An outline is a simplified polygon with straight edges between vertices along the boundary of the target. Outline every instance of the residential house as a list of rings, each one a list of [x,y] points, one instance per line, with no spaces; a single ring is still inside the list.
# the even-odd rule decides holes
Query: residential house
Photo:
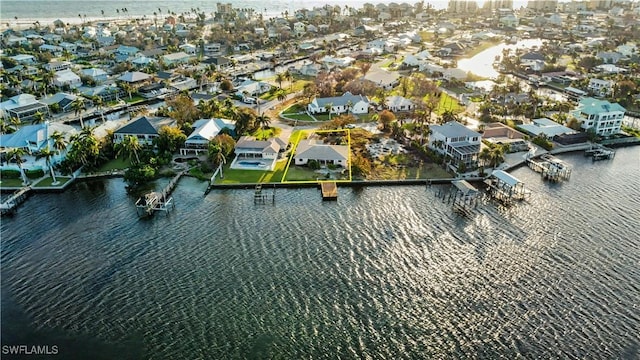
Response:
[[[400,76],[398,72],[393,71],[389,71],[378,68],[374,68],[369,71],[363,76],[362,80],[368,81],[385,90],[390,90],[398,85]]]
[[[56,57],[60,57],[61,56],[63,52],[63,48],[59,46],[47,44],[43,44],[38,47],[39,51],[42,52],[48,52],[54,56]]]
[[[183,52],[189,55],[196,55],[197,51],[197,46],[192,44],[186,43],[188,44],[183,44],[179,46],[179,49]]]
[[[4,119],[16,118],[23,122],[33,119],[34,114],[38,112],[48,114],[48,109],[47,105],[37,100],[34,95],[24,93],[11,97],[10,99],[0,103],[0,113]]]
[[[546,138],[551,139],[558,135],[572,134],[576,133],[576,131],[547,118],[540,118],[536,119],[533,119],[531,124],[523,124],[518,126],[527,133],[532,136],[544,135]]]
[[[50,108],[56,104],[60,111],[65,112],[73,111],[72,106],[73,103],[78,97],[75,95],[63,92],[60,92],[41,99],[41,102],[46,104]]]
[[[78,87],[82,85],[81,78],[71,70],[67,69],[68,70],[64,70],[56,72],[53,80],[53,84],[58,87],[62,87],[67,86],[73,89]]]
[[[78,92],[87,98],[100,97],[104,103],[112,101],[117,101],[126,96],[126,92],[122,89],[114,84],[108,85],[100,85],[93,87],[88,87],[84,86],[78,88]]]
[[[481,134],[474,131],[455,121],[451,121],[441,125],[433,125],[429,127],[432,133],[429,137],[428,147],[433,150],[452,159],[454,166],[458,167],[462,163],[468,170],[477,167],[478,154],[481,146]]]
[[[217,71],[222,71],[222,70],[231,68],[233,64],[232,63],[228,58],[220,56],[217,56],[213,57],[209,57],[201,61],[201,62],[210,66],[214,66]]]
[[[238,98],[253,97],[261,95],[269,91],[272,87],[272,85],[266,82],[250,80],[246,79],[235,86],[236,90],[236,95]]]
[[[153,140],[159,136],[159,130],[164,126],[175,126],[177,121],[171,118],[159,117],[149,117],[143,116],[130,122],[122,127],[116,130],[113,135],[114,136],[113,140],[116,145],[122,142],[126,136],[135,136],[141,145],[153,145]]]
[[[191,57],[190,55],[186,53],[181,51],[181,52],[163,55],[161,58],[164,62],[166,65],[170,66],[174,65],[185,64],[189,61]]]
[[[590,97],[586,97],[581,99],[576,109],[571,112],[571,115],[575,117],[581,124],[581,128],[586,130],[593,129],[597,135],[610,135],[618,133],[621,128],[622,122],[626,109],[617,103],[611,103],[605,100],[600,100]]]
[[[125,82],[131,84],[141,84],[147,81],[152,77],[147,74],[142,72],[134,71],[132,72],[126,72],[116,79],[119,81]]]
[[[104,70],[97,68],[87,68],[89,69],[85,69],[81,70],[81,75],[89,78],[96,82],[98,84],[100,84],[106,81],[108,77],[106,72]]]
[[[310,161],[316,161],[322,165],[328,165],[330,164],[347,168],[348,164],[349,154],[349,147],[345,145],[336,145],[326,144],[319,140],[308,140],[302,140],[298,143],[294,157],[294,161],[295,165],[306,165]]]
[[[342,96],[337,97],[315,98],[308,104],[307,111],[312,114],[327,113],[338,115],[347,112],[354,114],[363,114],[368,113],[369,104],[369,100],[366,96],[358,95],[354,95],[349,92],[345,92]]]
[[[415,109],[415,105],[412,100],[406,98],[401,96],[388,96],[385,101],[385,107],[391,111],[394,112],[410,111]]]
[[[36,58],[32,55],[24,54],[20,54],[9,57],[18,63],[24,65],[35,65],[37,62]]]
[[[184,147],[180,149],[180,155],[186,155],[191,152],[195,153],[196,157],[201,152],[207,153],[209,144],[223,129],[227,129],[231,132],[235,132],[235,123],[230,120],[218,118],[212,119],[200,119],[192,124],[193,131],[187,138],[185,142]]]
[[[620,53],[616,52],[599,52],[596,54],[596,58],[598,58],[602,60],[605,64],[615,64],[617,63],[622,59],[626,57]]]
[[[610,80],[605,80],[594,78],[590,78],[588,86],[588,90],[593,94],[599,97],[605,97],[612,93],[613,91],[614,82]]]
[[[27,125],[22,127],[13,133],[0,135],[0,152],[4,153],[12,149],[19,148],[23,149],[28,153],[23,158],[24,162],[21,167],[26,170],[34,170],[41,169],[45,171],[49,170],[46,159],[44,158],[36,160],[36,153],[47,148],[53,150],[53,141],[50,136],[56,131],[64,135],[68,142],[70,137],[77,132],[72,126],[60,123],[52,123],[46,122],[42,124]],[[54,166],[65,159],[67,151],[64,150],[52,156],[51,162]],[[3,162],[0,164],[0,168],[7,169],[19,170],[18,164]]]
[[[77,51],[77,45],[73,43],[66,42],[62,42],[57,45],[60,47],[65,51],[70,52],[68,53],[75,54]]]
[[[262,162],[258,163],[264,166],[249,167],[249,169],[262,170],[273,170],[281,148],[286,146],[279,138],[273,138],[266,140],[257,140],[253,137],[247,136],[242,136],[237,142],[234,150],[236,157],[231,164],[231,168],[240,168],[247,169],[246,164],[246,160],[255,160],[262,159],[271,161]]]
[[[71,63],[67,61],[53,61],[44,65],[44,68],[48,71],[52,71],[54,72],[66,70],[71,68]]]
[[[301,36],[305,34],[306,30],[306,26],[304,23],[300,22],[297,22],[293,24],[293,30],[295,35],[297,36]]]

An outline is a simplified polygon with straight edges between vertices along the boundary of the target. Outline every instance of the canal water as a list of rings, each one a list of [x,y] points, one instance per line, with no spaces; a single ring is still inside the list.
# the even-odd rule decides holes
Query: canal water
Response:
[[[495,62],[496,57],[502,57],[502,50],[507,49],[513,50],[520,49],[530,49],[535,46],[539,47],[543,44],[543,40],[539,39],[527,39],[518,41],[516,44],[500,44],[489,48],[482,51],[470,58],[458,60],[458,68],[482,77],[493,79],[497,78],[499,74],[492,64]]]
[[[419,358],[542,358],[637,359],[639,355],[640,303],[640,147],[620,149],[614,160],[594,163],[577,153],[561,157],[575,167],[570,181],[550,185],[526,167],[513,172],[532,193],[530,199],[507,209],[483,202],[468,219],[460,217],[435,197],[436,189],[419,186],[340,188],[337,202],[322,202],[318,189],[278,189],[275,205],[254,205],[252,190],[215,190],[204,197],[205,184],[189,177],[182,180],[175,191],[176,211],[147,220],[139,219],[121,179],[78,183],[63,194],[38,194],[29,199],[14,217],[1,220],[2,345],[24,344],[57,345],[62,359],[328,358],[414,359]]]

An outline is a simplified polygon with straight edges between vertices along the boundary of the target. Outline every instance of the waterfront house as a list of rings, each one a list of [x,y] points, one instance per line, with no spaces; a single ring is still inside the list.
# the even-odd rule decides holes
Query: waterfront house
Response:
[[[217,71],[220,71],[231,68],[233,64],[232,63],[228,58],[220,56],[216,56],[212,57],[209,57],[201,61],[201,63],[206,64],[210,66],[214,66]]]
[[[60,57],[61,56],[63,52],[63,48],[59,46],[47,44],[43,44],[38,47],[38,48],[40,52],[47,52],[56,57]]]
[[[313,114],[326,113],[330,113],[334,115],[338,115],[344,113],[349,112],[353,114],[363,114],[368,113],[369,105],[369,100],[366,96],[358,95],[354,95],[349,92],[345,92],[342,96],[337,97],[315,98],[310,102],[307,108],[308,112]]]
[[[227,129],[232,134],[235,130],[235,124],[232,120],[217,118],[211,119],[200,119],[193,123],[192,127],[194,130],[187,138],[185,142],[184,147],[180,149],[180,154],[185,155],[191,152],[195,153],[196,157],[201,152],[207,153],[209,144],[223,129]]]
[[[536,119],[533,119],[531,124],[525,124],[519,125],[519,128],[527,133],[532,136],[544,135],[546,138],[551,139],[555,136],[559,135],[568,134],[572,134],[576,133],[576,131],[547,118],[540,118]]]
[[[116,79],[119,81],[125,82],[131,84],[141,84],[147,81],[151,78],[148,74],[142,72],[134,71],[132,72],[126,72]]]
[[[281,148],[287,145],[278,138],[271,138],[267,140],[257,140],[253,137],[247,136],[242,136],[237,142],[234,151],[236,156],[231,165],[231,168],[237,168],[261,170],[273,170]],[[261,165],[263,166],[254,167],[254,163],[256,160],[260,163],[255,165]],[[247,164],[247,162],[251,162],[251,164]]]
[[[391,111],[394,112],[410,111],[415,109],[415,105],[412,100],[401,96],[390,96],[385,99],[385,107]]]
[[[64,70],[56,72],[53,81],[53,85],[60,87],[68,86],[68,87],[73,89],[78,87],[82,85],[81,78],[71,70],[67,69],[68,70]]]
[[[294,158],[295,165],[306,165],[310,161],[316,161],[321,165],[328,165],[330,164],[338,166],[347,167],[349,155],[349,146],[341,145],[324,144],[321,140],[301,140],[297,146]]]
[[[84,86],[78,88],[78,92],[87,98],[100,97],[104,102],[117,101],[122,98],[126,96],[125,91],[114,84],[108,85],[100,85],[93,87],[88,87]]]
[[[56,104],[60,111],[65,112],[73,111],[72,106],[73,103],[78,97],[75,95],[63,92],[60,92],[41,99],[41,102],[45,103],[50,108]],[[88,106],[86,102],[91,101],[86,98],[85,105]]]
[[[37,112],[48,114],[48,109],[47,105],[37,100],[34,95],[24,93],[11,97],[10,99],[0,103],[0,113],[5,120],[14,117],[23,122],[31,120]]]
[[[42,124],[27,125],[22,127],[12,134],[4,134],[0,135],[0,151],[4,160],[4,154],[12,149],[21,148],[28,153],[22,158],[25,162],[21,165],[25,169],[32,170],[41,169],[47,172],[46,158],[36,160],[36,154],[48,146],[50,150],[54,150],[51,135],[56,131],[64,135],[68,142],[70,137],[77,132],[73,127],[60,123],[52,123],[46,122]],[[64,160],[66,156],[66,149],[54,155],[51,159],[52,164],[57,164]],[[7,163],[3,160],[0,165],[0,169],[8,169],[19,170],[18,164]],[[71,147],[70,143],[67,148]]]
[[[162,117],[148,117],[144,116],[137,119],[135,119],[116,130],[113,135],[114,136],[113,140],[115,144],[122,142],[126,136],[135,136],[141,145],[153,145],[153,140],[159,136],[159,130],[164,126],[175,126],[176,122],[174,119]]]
[[[481,134],[474,131],[455,121],[451,121],[441,125],[432,125],[429,129],[433,132],[429,137],[428,147],[433,150],[443,155],[450,157],[453,161],[453,165],[457,167],[462,163],[468,169],[477,167],[478,154],[481,146]]]
[[[611,103],[605,100],[600,100],[590,97],[586,97],[581,99],[576,109],[571,112],[571,115],[577,119],[581,124],[581,128],[586,130],[593,129],[597,135],[610,135],[618,133],[621,128],[622,122],[626,109],[617,103]]]
[[[236,91],[235,95],[239,98],[252,97],[261,95],[269,91],[272,87],[272,85],[266,82],[251,80],[247,79],[236,85]]]

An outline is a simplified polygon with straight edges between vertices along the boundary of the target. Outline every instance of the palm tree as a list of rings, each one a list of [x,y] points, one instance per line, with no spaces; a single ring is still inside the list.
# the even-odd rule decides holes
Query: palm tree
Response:
[[[491,149],[488,147],[483,147],[478,156],[479,160],[481,160],[482,165],[484,166],[488,163],[490,162],[491,154]]]
[[[52,179],[53,180],[52,185],[56,185],[59,184],[55,176],[53,165],[51,161],[52,157],[56,155],[59,152],[55,150],[51,150],[48,145],[45,149],[40,150],[36,155],[36,160],[43,158],[47,159],[46,160],[46,164],[49,168]]]
[[[8,161],[14,160],[18,166],[20,171],[21,176],[23,181],[23,185],[28,185],[29,181],[26,175],[22,166],[23,163],[25,162],[23,158],[27,153],[24,148],[14,148],[10,150],[9,150],[7,154],[7,157]]]
[[[275,80],[278,82],[280,90],[281,88],[282,90],[282,82],[283,82],[285,78],[283,74],[284,73],[278,73]]]
[[[134,90],[133,86],[125,82],[122,82],[121,81],[120,86],[124,91],[128,93],[130,101],[132,98],[132,93]]]
[[[45,119],[45,115],[43,112],[39,111],[37,111],[33,116],[32,124],[40,124],[44,123]]]
[[[72,102],[71,107],[75,112],[75,116],[79,115],[80,125],[81,123],[81,128],[84,128],[83,118],[82,117],[82,113],[85,109],[85,103],[83,98],[82,97],[78,97]]]
[[[104,105],[104,101],[102,97],[96,96],[93,99],[94,104],[95,104],[98,111],[100,111],[101,117],[102,123],[104,124],[105,122],[104,111],[101,111],[102,110]]]
[[[286,70],[283,75],[285,80],[287,80],[289,83],[289,87],[291,91],[293,84],[293,76],[289,70]]]
[[[331,113],[333,105],[333,103],[327,103],[324,107],[326,111],[327,111],[329,116],[329,120],[331,120]]]
[[[256,125],[260,126],[263,130],[269,127],[270,125],[271,119],[267,116],[263,114],[262,114],[258,116],[255,121]]]
[[[122,154],[128,155],[130,161],[133,162],[133,158],[135,155],[136,164],[140,162],[138,154],[142,147],[138,140],[138,138],[132,135],[127,135],[117,146],[116,157],[118,157]]]
[[[450,109],[448,109],[443,112],[440,119],[441,123],[446,123],[452,121],[458,121],[458,116]]]
[[[42,80],[44,84],[44,91],[45,97],[47,94],[47,90],[51,85],[52,82],[55,77],[55,74],[51,71],[45,71],[42,75]]]
[[[494,169],[495,167],[503,162],[505,158],[504,157],[504,148],[500,146],[494,146],[490,151],[489,157],[491,164],[491,165]]]

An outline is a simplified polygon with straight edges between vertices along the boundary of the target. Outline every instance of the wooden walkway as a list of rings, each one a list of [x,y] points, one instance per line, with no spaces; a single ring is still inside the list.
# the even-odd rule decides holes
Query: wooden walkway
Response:
[[[0,214],[3,215],[14,214],[20,204],[25,201],[29,193],[32,189],[29,185],[18,190],[14,193],[0,205]]]
[[[320,183],[321,187],[322,196],[323,200],[336,200],[338,196],[337,182],[322,182]]]
[[[164,211],[167,215],[170,210],[175,208],[175,204],[171,195],[181,177],[187,172],[187,170],[183,170],[174,177],[161,192],[149,192],[137,200],[136,203],[137,212],[140,217],[153,215],[157,211]]]

